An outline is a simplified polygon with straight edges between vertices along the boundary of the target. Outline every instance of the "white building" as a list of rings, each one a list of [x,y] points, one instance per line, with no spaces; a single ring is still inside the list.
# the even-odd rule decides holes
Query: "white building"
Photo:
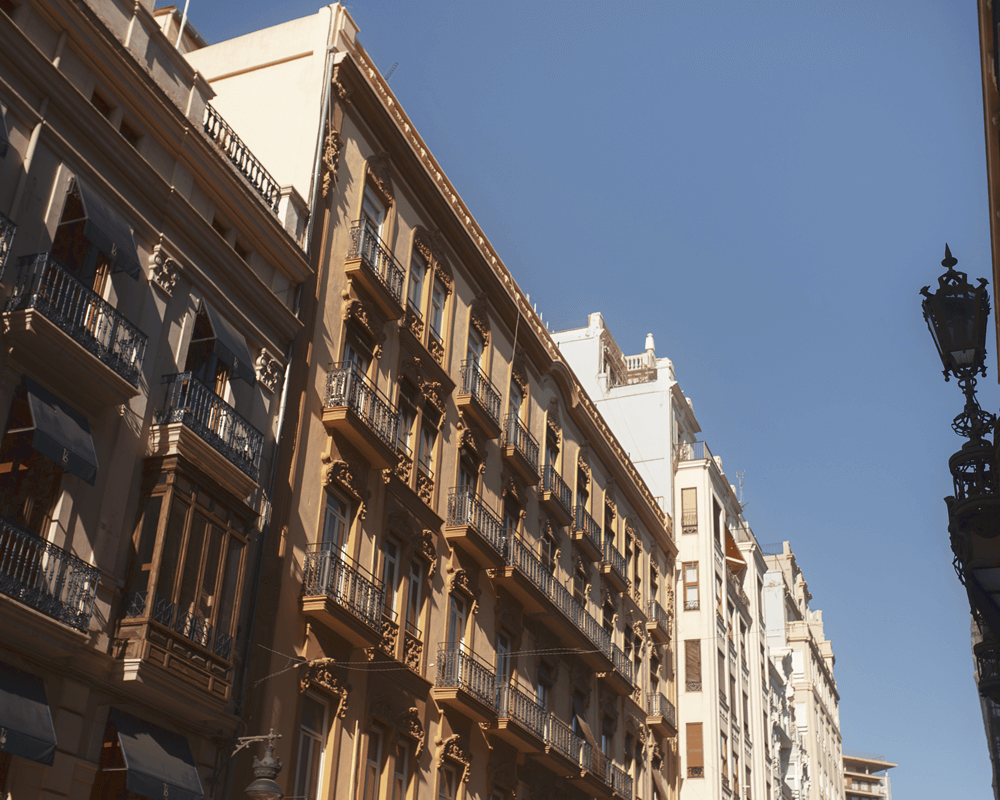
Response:
[[[805,750],[803,737],[798,726],[795,711],[795,691],[791,682],[793,668],[791,652],[780,654],[770,653],[771,699],[770,721],[772,761],[769,792],[768,798],[790,800],[808,795],[809,771],[808,756]]]
[[[770,773],[769,678],[761,599],[766,563],[745,519],[736,493],[705,443],[695,439],[700,429],[691,404],[681,391],[669,359],[656,357],[653,335],[648,335],[641,355],[624,356],[599,313],[589,315],[588,327],[553,333],[562,353],[626,449],[659,502],[671,513],[679,508],[678,571],[673,580],[684,603],[677,602],[678,692],[680,800],[705,800],[723,798],[766,798]]]
[[[805,785],[793,787],[798,791],[792,796],[804,800],[844,800],[842,745],[839,722],[839,694],[834,676],[835,659],[831,642],[824,637],[822,611],[809,609],[811,595],[788,541],[782,543],[781,550],[765,557],[768,566],[764,589],[764,601],[768,645],[777,659],[790,653],[792,662],[791,680],[794,691],[795,719],[807,753],[809,778]]]

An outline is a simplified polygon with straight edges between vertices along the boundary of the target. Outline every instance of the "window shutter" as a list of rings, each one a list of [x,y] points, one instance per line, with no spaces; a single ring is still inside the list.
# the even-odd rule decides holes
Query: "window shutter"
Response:
[[[703,752],[703,742],[702,723],[686,723],[687,764],[689,769],[693,767],[698,768],[704,767]]]
[[[686,680],[689,684],[695,682],[700,683],[702,679],[701,668],[701,663],[700,640],[685,640],[686,676]]]

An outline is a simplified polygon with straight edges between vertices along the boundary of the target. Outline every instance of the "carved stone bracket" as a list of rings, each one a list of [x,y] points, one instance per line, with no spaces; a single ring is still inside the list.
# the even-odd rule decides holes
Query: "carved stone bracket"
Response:
[[[304,692],[311,687],[320,689],[334,696],[338,702],[334,712],[336,717],[343,719],[346,715],[348,694],[352,691],[352,687],[335,674],[336,661],[330,657],[312,662],[300,678],[300,692]]]
[[[419,389],[424,399],[438,411],[441,416],[438,425],[439,429],[443,421],[446,409],[445,399],[443,389],[440,383],[432,381],[419,377],[418,382]]]
[[[415,741],[416,745],[414,752],[414,756],[418,758],[423,749],[425,741],[425,734],[423,726],[420,720],[419,712],[416,707],[410,707],[397,718],[397,728],[399,735],[407,737]]]
[[[434,531],[425,528],[421,535],[421,543],[420,554],[429,562],[428,573],[429,578],[434,574],[438,561],[436,542],[436,537]]]
[[[467,572],[463,569],[454,569],[450,565],[448,569],[451,576],[450,585],[450,591],[464,595],[472,602],[472,610],[473,614],[478,614],[479,606],[479,599],[481,595],[481,589],[473,587]]]
[[[491,332],[487,308],[487,301],[485,293],[477,295],[470,307],[470,325],[476,329],[480,334],[486,347],[489,346]]]
[[[265,349],[262,349],[255,362],[256,372],[257,379],[266,390],[273,393],[284,378],[284,369],[280,361]]]
[[[553,397],[550,401],[546,418],[548,435],[554,440],[557,445],[561,443],[561,427],[558,398]]]
[[[444,238],[439,231],[430,232],[419,226],[415,231],[414,238],[414,246],[426,260],[436,278],[441,282],[447,295],[452,292],[454,280],[444,254],[445,247]]]
[[[346,492],[360,502],[358,513],[359,519],[364,520],[366,512],[366,504],[372,493],[365,488],[361,478],[364,473],[363,468],[353,465],[341,460],[334,460],[328,455],[323,455],[322,460],[324,465],[323,472],[323,484],[325,488],[338,488]]]
[[[368,176],[372,182],[388,201],[392,201],[394,197],[392,181],[392,163],[388,152],[382,152],[370,158],[367,163]]]
[[[351,90],[349,90],[340,82],[339,77],[341,66],[337,64],[334,68],[332,75],[332,87],[338,98],[346,104],[350,103]]]
[[[322,156],[323,173],[322,182],[322,197],[326,198],[332,183],[336,181],[339,157],[342,151],[344,143],[338,131],[331,127],[324,140],[324,148]]]
[[[511,475],[507,474],[503,478],[503,486],[501,495],[504,500],[509,499],[523,509],[525,502],[525,497],[522,489]]]
[[[528,389],[528,379],[526,365],[526,359],[523,346],[518,345],[513,358],[511,367],[512,371],[512,378],[518,385],[522,391],[526,393]]]
[[[485,454],[485,450],[482,442],[472,426],[468,422],[462,412],[460,412],[457,426],[460,433],[459,438],[459,447],[464,450],[477,461],[481,460]]]
[[[149,259],[150,279],[153,284],[168,297],[171,297],[177,280],[180,269],[178,263],[167,255],[160,245],[156,245]]]
[[[582,481],[585,487],[591,483],[591,468],[589,462],[589,446],[583,443],[580,448],[577,461],[578,467]]]
[[[448,761],[461,768],[463,783],[468,783],[471,758],[468,752],[462,745],[460,736],[456,734],[444,740],[438,738],[434,741],[438,749],[438,760],[439,766]]]
[[[347,291],[343,293],[344,301],[342,311],[342,316],[345,322],[351,322],[365,335],[370,339],[374,349],[375,358],[379,357],[386,338],[383,329],[385,323],[375,309],[369,302],[351,297]]]

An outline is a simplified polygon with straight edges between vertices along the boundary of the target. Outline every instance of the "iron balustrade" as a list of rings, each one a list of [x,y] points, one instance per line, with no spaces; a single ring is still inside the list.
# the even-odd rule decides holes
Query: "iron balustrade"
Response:
[[[520,538],[512,537],[507,541],[506,560],[507,564],[515,568],[527,577],[532,584],[548,597],[552,599],[554,591],[551,585],[557,582],[542,562]]]
[[[13,240],[18,226],[0,211],[0,277],[2,277],[4,266],[11,249]]]
[[[647,693],[647,715],[652,716],[664,717],[676,730],[677,724],[676,708],[673,703],[666,699],[663,693]]]
[[[381,240],[374,225],[366,219],[354,223],[351,230],[351,245],[347,258],[360,258],[388,290],[397,303],[402,303],[402,292],[404,280],[404,271],[386,243]]]
[[[448,526],[468,526],[474,528],[499,554],[504,554],[505,548],[504,524],[486,505],[480,497],[467,487],[456,487],[449,491],[447,522]]]
[[[462,393],[471,395],[476,398],[495,422],[500,425],[500,415],[501,399],[500,394],[490,380],[482,371],[478,362],[474,360],[464,360],[461,366]]]
[[[629,684],[633,683],[634,668],[633,664],[622,650],[617,645],[612,643],[611,648],[612,660],[615,670],[619,672],[625,678]]]
[[[325,407],[346,407],[354,411],[377,437],[392,450],[396,447],[400,422],[400,414],[393,406],[389,400],[360,370],[353,362],[345,361],[334,364],[328,373],[324,403]]]
[[[598,551],[602,550],[601,531],[600,527],[583,505],[577,505],[575,509],[575,530],[582,531],[593,544]]]
[[[242,140],[211,105],[206,104],[204,123],[204,130],[208,135],[225,154],[231,162],[249,182],[262,199],[267,207],[277,213],[280,199],[280,186]]]
[[[167,385],[164,407],[155,416],[157,424],[182,423],[197,434],[217,451],[256,482],[263,445],[263,434],[219,396],[212,391],[189,371],[163,376],[163,383]]]
[[[374,630],[380,631],[382,614],[384,607],[384,588],[382,582],[339,550],[326,543],[310,545],[305,559],[302,589],[302,596],[326,596]]]
[[[539,446],[537,441],[528,430],[517,414],[511,414],[506,417],[504,442],[505,446],[512,447],[526,459],[537,474],[538,467]]]
[[[547,733],[549,713],[539,704],[535,698],[510,685],[502,685],[497,688],[498,706],[498,717],[504,719],[512,719],[544,741]]]
[[[49,253],[40,253],[19,258],[12,293],[6,304],[6,312],[35,309],[134,387],[138,387],[140,373],[148,337],[125,318],[118,310],[87,286]]]
[[[650,600],[647,604],[647,617],[649,621],[659,624],[665,627],[669,624],[669,618],[666,611],[663,608],[656,600]]]
[[[700,606],[699,600],[684,600],[684,611],[695,610],[699,610]]]
[[[64,624],[83,632],[88,630],[100,574],[99,570],[69,552],[46,541],[33,532],[0,515],[0,592]]]
[[[631,799],[632,795],[633,779],[623,770],[614,764],[609,757],[606,763],[605,783],[610,786],[615,793],[627,800]]]
[[[490,664],[469,651],[463,644],[441,643],[438,650],[437,663],[437,672],[435,686],[445,688],[460,688],[495,712],[498,698],[495,672]]]
[[[571,727],[553,715],[550,715],[548,721],[548,734],[546,738],[546,744],[554,748],[572,762],[577,764],[584,769],[590,769],[592,765],[592,746],[573,731]]]
[[[552,465],[545,465],[543,472],[543,477],[542,490],[551,493],[563,506],[568,512],[572,512],[572,495],[570,489],[560,475]]]
[[[613,543],[611,537],[605,537],[603,547],[603,554],[604,562],[610,565],[620,576],[625,577],[626,571],[625,558],[616,548]]]
[[[158,594],[155,596],[153,607],[147,611],[148,592],[131,592],[126,598],[125,615],[130,619],[145,618],[169,628],[194,643],[213,652],[222,659],[229,661],[232,653],[233,637],[228,632],[216,630],[209,620],[191,611],[178,612],[176,604]]]
[[[678,462],[708,459],[709,461],[714,460],[712,455],[707,445],[704,441],[697,441],[686,443],[681,443],[677,444]]]

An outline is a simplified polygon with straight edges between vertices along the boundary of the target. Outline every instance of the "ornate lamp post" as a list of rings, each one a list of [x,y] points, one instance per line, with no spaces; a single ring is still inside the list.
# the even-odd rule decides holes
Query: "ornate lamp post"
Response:
[[[987,281],[981,278],[975,287],[968,283],[966,274],[955,270],[956,261],[946,244],[943,265],[947,271],[938,278],[939,287],[932,295],[926,286],[921,291],[923,312],[943,365],[945,380],[955,377],[965,396],[965,408],[954,420],[952,426],[956,433],[970,440],[948,460],[954,486],[954,495],[945,498],[949,515],[949,530],[956,572],[967,590],[971,609],[985,639],[974,647],[979,668],[981,693],[1000,702],[1000,648],[996,636],[1000,631],[1000,497],[997,478],[997,452],[987,436],[992,435],[997,422],[996,417],[979,406],[976,396],[976,375],[986,375],[986,331],[990,310]]]
[[[241,749],[253,742],[266,742],[263,759],[253,758],[253,771],[255,780],[248,785],[244,791],[245,795],[252,800],[282,800],[283,792],[275,780],[282,768],[281,760],[274,756],[274,740],[281,738],[281,734],[275,734],[272,728],[267,736],[240,737],[234,755]]]

